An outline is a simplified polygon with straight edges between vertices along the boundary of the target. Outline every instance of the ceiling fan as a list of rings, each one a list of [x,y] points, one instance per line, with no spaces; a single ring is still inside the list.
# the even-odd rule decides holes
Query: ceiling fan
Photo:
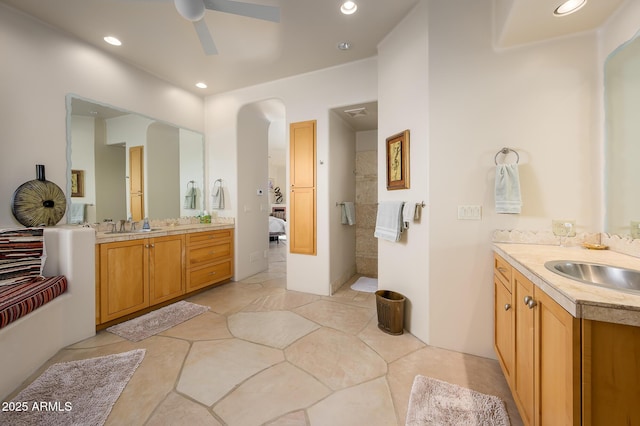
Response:
[[[210,10],[244,16],[278,23],[280,20],[280,11],[278,7],[247,3],[231,0],[174,0],[175,7],[179,14],[184,18],[193,22],[197,34],[206,55],[214,55],[218,53],[217,49],[204,19],[203,20],[206,10]]]

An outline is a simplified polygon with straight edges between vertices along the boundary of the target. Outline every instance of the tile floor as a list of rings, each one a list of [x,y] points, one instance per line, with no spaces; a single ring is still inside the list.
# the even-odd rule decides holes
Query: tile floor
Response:
[[[210,311],[144,341],[133,343],[105,331],[60,351],[29,380],[35,379],[49,364],[145,348],[146,356],[115,405],[107,421],[107,425],[297,425],[368,425],[403,425],[413,379],[418,374],[437,378],[501,397],[505,401],[513,426],[521,422],[505,380],[496,361],[428,346],[408,333],[398,336],[387,335],[378,329],[374,294],[352,291],[348,282],[333,297],[324,297],[285,290],[286,256],[287,245],[284,241],[279,244],[270,243],[270,266],[268,270],[240,282],[229,283],[191,297],[188,301],[209,306]]]

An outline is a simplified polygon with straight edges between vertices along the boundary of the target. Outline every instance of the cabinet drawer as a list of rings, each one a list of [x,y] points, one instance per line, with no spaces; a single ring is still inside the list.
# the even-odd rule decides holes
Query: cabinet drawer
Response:
[[[216,261],[226,259],[232,256],[231,250],[232,250],[230,241],[213,242],[205,246],[190,248],[188,252],[188,267],[195,267]]]
[[[512,266],[507,262],[500,256],[494,253],[494,274],[499,278],[502,283],[507,289],[510,293],[512,290],[511,284],[512,278]]]
[[[198,269],[192,269],[187,274],[187,291],[191,291],[231,278],[232,274],[232,264],[230,260],[217,264]]]
[[[231,239],[232,237],[233,229],[224,229],[220,230],[193,233],[187,235],[187,245],[205,244],[217,239]]]

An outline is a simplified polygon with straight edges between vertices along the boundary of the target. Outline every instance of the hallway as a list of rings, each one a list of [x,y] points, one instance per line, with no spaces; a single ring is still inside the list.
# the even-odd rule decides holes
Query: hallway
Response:
[[[122,352],[144,347],[147,354],[111,411],[107,424],[152,425],[349,425],[403,425],[413,378],[418,374],[437,378],[501,397],[505,402],[514,425],[521,424],[505,380],[496,361],[430,347],[407,333],[400,336],[388,335],[378,330],[374,295],[352,291],[347,283],[333,297],[324,297],[285,290],[287,243],[270,243],[269,270],[242,281],[229,283],[191,297],[189,301],[211,307],[210,311],[153,337],[135,344],[103,330],[91,338],[59,351],[31,380],[35,379],[49,364]]]

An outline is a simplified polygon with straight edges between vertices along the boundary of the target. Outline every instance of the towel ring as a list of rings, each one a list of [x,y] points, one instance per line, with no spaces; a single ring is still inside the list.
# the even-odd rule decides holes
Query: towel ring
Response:
[[[519,156],[518,152],[512,149],[505,147],[496,153],[496,154],[494,158],[494,161],[497,166],[498,164],[497,159],[500,154],[506,155],[510,152],[513,152],[516,156],[516,164],[520,163],[519,162]]]

